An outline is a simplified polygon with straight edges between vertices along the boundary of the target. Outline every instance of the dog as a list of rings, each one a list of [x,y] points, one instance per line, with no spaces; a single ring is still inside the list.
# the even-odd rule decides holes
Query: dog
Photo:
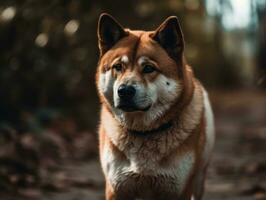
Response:
[[[99,17],[97,33],[100,55],[96,76],[96,83],[101,106],[99,132],[100,161],[106,182],[106,200],[133,200],[137,199],[150,200],[188,200],[193,199],[198,200],[202,198],[204,187],[204,181],[207,168],[215,141],[213,115],[207,92],[199,81],[194,77],[192,69],[187,63],[184,56],[184,37],[178,19],[174,16],[168,17],[155,31],[144,31],[125,29],[109,14],[104,13]]]

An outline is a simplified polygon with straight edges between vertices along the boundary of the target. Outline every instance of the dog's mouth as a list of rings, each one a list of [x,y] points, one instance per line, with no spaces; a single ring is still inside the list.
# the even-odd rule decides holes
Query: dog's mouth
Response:
[[[116,107],[124,111],[125,112],[145,112],[149,110],[151,106],[152,105],[150,105],[143,107],[139,107],[136,105],[132,103],[122,103],[120,104]]]

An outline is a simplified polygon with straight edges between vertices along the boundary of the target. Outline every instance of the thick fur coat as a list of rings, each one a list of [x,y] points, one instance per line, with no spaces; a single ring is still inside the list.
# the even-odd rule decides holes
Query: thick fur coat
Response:
[[[212,112],[207,93],[201,84],[194,76],[191,68],[187,64],[184,57],[184,41],[181,29],[176,17],[169,17],[154,31],[134,31],[124,28],[108,14],[103,14],[99,20],[98,30],[99,46],[101,54],[96,76],[98,93],[101,101],[101,117],[99,131],[101,164],[106,180],[106,200],[132,200],[136,199],[161,200],[189,200],[193,197],[198,200],[202,198],[205,174],[209,161],[210,154],[214,144],[214,129]]]

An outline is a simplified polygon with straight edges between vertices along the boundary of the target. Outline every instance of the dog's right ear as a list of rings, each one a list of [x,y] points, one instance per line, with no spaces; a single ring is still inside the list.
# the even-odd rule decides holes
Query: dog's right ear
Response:
[[[98,36],[98,43],[100,51],[101,56],[105,53],[116,44],[119,40],[127,35],[127,33],[119,23],[110,15],[106,13],[104,13],[99,17],[97,34]]]

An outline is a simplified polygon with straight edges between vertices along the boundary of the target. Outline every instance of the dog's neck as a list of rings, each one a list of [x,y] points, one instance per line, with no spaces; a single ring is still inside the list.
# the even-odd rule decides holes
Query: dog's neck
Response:
[[[104,106],[101,108],[103,109],[101,114],[103,127],[104,130],[111,143],[115,146],[122,152],[124,152],[126,156],[130,156],[129,154],[138,152],[140,153],[145,150],[145,149],[140,150],[135,152],[136,148],[141,147],[150,144],[149,148],[147,152],[156,152],[159,145],[162,152],[164,156],[179,146],[192,134],[193,130],[197,127],[201,120],[202,115],[204,111],[203,107],[203,103],[202,88],[198,83],[193,93],[191,101],[182,109],[182,112],[174,115],[175,116],[172,120],[172,128],[169,123],[169,125],[164,125],[162,124],[167,124],[169,121],[158,124],[155,129],[148,129],[141,132],[137,131],[138,134],[131,134],[125,126],[122,126],[112,113]],[[156,134],[156,130],[162,126],[164,130],[160,134]],[[145,135],[147,132],[147,136],[141,137],[138,135]],[[150,135],[148,130],[153,131]],[[158,145],[152,145],[154,142]],[[156,156],[151,153],[150,157],[151,156]],[[176,110],[171,110],[174,112]]]
[[[173,127],[173,122],[171,121],[169,121],[166,123],[161,124],[158,128],[150,129],[152,130],[141,131],[137,130],[127,129],[127,132],[132,135],[137,136],[143,137],[148,136],[155,134],[161,133],[165,131],[167,131]]]

